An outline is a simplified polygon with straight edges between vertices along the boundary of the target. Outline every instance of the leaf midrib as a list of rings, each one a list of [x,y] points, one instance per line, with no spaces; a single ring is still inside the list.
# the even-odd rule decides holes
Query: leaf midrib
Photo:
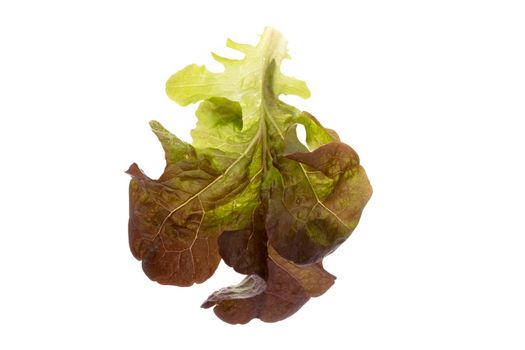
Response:
[[[267,171],[267,155],[271,158],[271,154],[268,145],[268,132],[266,126],[266,120],[269,120],[272,125],[283,142],[285,139],[283,134],[272,115],[270,111],[270,107],[267,100],[270,99],[274,101],[275,97],[273,93],[272,85],[268,86],[266,79],[269,76],[268,73],[273,74],[273,72],[268,72],[271,67],[275,67],[274,62],[267,62],[262,70],[263,74],[261,81],[261,94],[260,120],[259,129],[250,142],[242,154],[231,163],[225,171],[211,182],[168,213],[160,225],[158,230],[153,239],[159,235],[170,217],[179,210],[184,207],[219,181],[225,176],[245,157],[249,154],[253,147],[262,140],[262,152],[261,167],[264,175]],[[332,215],[345,227],[350,230],[352,229],[335,213],[330,209],[320,200],[308,175],[302,163],[298,162],[300,168],[316,200],[316,205],[320,205]],[[271,96],[266,96],[266,88],[272,93],[271,98],[264,98]],[[203,207],[203,215],[205,211]]]
[[[266,79],[265,79],[268,68],[270,64],[266,63],[261,70],[263,72],[261,80],[261,102],[262,108],[259,107],[261,113],[259,113],[260,122],[258,130],[242,154],[231,163],[225,171],[211,182],[168,213],[162,222],[153,239],[157,237],[161,232],[167,221],[173,214],[184,207],[223,178],[235,165],[248,154],[255,145],[262,139],[263,143],[261,166],[263,170],[263,177],[266,170],[266,155],[270,153],[267,144],[267,133],[265,119],[266,121],[265,114],[269,115],[267,112],[268,109],[266,101],[264,97],[265,93],[264,90],[266,86]],[[278,127],[274,125],[280,136],[284,139]],[[269,119],[274,122],[272,118]],[[205,213],[204,208],[203,211]]]

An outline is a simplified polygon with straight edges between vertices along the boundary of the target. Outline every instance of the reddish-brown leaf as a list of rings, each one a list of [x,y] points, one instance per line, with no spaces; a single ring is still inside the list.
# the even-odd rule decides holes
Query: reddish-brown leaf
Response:
[[[218,252],[216,238],[220,232],[217,227],[207,227],[203,224],[204,212],[198,198],[188,199],[189,196],[170,187],[170,182],[182,181],[176,177],[183,177],[185,171],[181,169],[168,169],[159,180],[152,180],[144,174],[134,163],[127,172],[133,177],[130,186],[130,203],[129,240],[131,251],[136,258],[141,260],[144,271],[149,278],[162,284],[171,284],[181,286],[188,286],[194,283],[201,283],[211,276],[215,270],[220,260]],[[202,173],[202,187],[214,178]],[[186,171],[199,171],[187,166]],[[179,206],[186,201],[185,205],[174,211]]]
[[[270,244],[284,257],[299,264],[307,264],[317,262],[337,248],[351,233],[358,223],[363,209],[372,193],[365,171],[359,164],[359,158],[353,149],[340,142],[331,142],[311,152],[296,152],[281,158],[278,164],[282,181],[274,181],[271,191],[268,213],[266,220],[266,228]]]
[[[225,231],[218,238],[219,252],[226,264],[232,267],[239,273],[248,275],[255,274],[264,277],[267,275],[267,238],[264,229],[264,221],[261,209],[259,206],[253,215],[251,228],[242,230],[230,231]]]
[[[212,294],[202,306],[206,308],[215,306],[214,311],[219,318],[226,322],[234,324],[245,324],[255,317],[267,322],[277,322],[290,316],[300,309],[311,297],[319,296],[329,289],[334,282],[335,277],[324,270],[321,264],[313,264],[305,266],[299,266],[279,256],[270,246],[267,262],[268,273],[266,284],[261,283],[262,278],[256,275],[249,276],[239,285],[219,290]]]

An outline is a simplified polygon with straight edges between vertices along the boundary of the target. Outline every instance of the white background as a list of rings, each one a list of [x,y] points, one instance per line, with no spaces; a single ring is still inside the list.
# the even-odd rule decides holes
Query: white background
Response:
[[[0,76],[1,234],[0,345],[1,349],[305,349],[525,349],[525,217],[524,123],[525,113],[525,9],[522,1],[281,1],[193,1],[2,1],[0,5]],[[266,324],[256,320],[244,326],[227,325],[199,305],[214,289],[240,281],[240,277],[223,265],[207,283],[189,288],[162,286],[149,281],[129,251],[127,240],[128,180],[125,169],[135,160],[153,178],[163,169],[163,153],[146,122],[156,118],[187,141],[194,122],[194,105],[184,109],[168,99],[164,92],[165,80],[189,63],[207,64],[212,69],[219,69],[208,54],[212,50],[226,55],[225,38],[254,44],[266,24],[275,27],[287,37],[292,60],[282,65],[285,72],[309,82],[311,100],[285,99],[312,113],[358,151],[375,191],[355,234],[325,262],[327,270],[338,276],[336,283],[324,296],[310,301],[296,315],[280,323]]]

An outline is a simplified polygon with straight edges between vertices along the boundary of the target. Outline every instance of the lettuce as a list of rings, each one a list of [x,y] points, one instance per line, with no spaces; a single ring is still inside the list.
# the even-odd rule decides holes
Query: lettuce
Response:
[[[306,98],[310,95],[306,83],[280,73],[281,60],[288,58],[285,39],[275,30],[267,27],[256,46],[227,41],[227,46],[243,53],[245,58],[238,60],[212,55],[225,69],[220,73],[209,72],[204,66],[189,65],[169,78],[166,85],[167,95],[182,106],[199,102],[196,127],[192,131],[192,145],[182,141],[156,121],[149,122],[165,152],[166,168],[157,181],[145,175],[135,163],[126,171],[132,178],[130,185],[129,243],[133,255],[142,262],[143,270],[149,278],[162,284],[185,286],[204,282],[214,273],[221,259],[238,272],[247,276],[240,284],[215,291],[202,305],[206,308],[214,306],[214,313],[228,323],[246,323],[255,317],[267,322],[279,321],[293,314],[312,297],[320,296],[334,284],[335,277],[323,269],[322,260],[348,238],[357,225],[363,209],[372,194],[371,186],[354,150],[340,141],[335,131],[325,128],[313,116],[279,100],[281,94],[291,94]],[[297,139],[296,128],[300,123],[306,130],[306,146]]]

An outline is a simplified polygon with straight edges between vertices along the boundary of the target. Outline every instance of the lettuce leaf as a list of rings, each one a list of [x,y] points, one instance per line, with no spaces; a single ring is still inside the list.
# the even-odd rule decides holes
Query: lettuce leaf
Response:
[[[335,131],[325,128],[309,113],[300,111],[278,99],[281,94],[291,94],[306,98],[311,94],[304,82],[282,74],[280,68],[282,60],[288,58],[285,39],[274,29],[266,28],[256,46],[227,41],[227,46],[244,54],[244,58],[236,60],[213,55],[225,68],[221,73],[210,72],[204,66],[190,65],[170,77],[166,85],[166,92],[171,99],[183,106],[199,102],[196,127],[192,131],[192,144],[183,142],[156,121],[149,122],[165,152],[166,166],[162,175],[156,180],[145,175],[135,163],[126,171],[132,177],[130,188],[129,242],[133,255],[142,262],[143,270],[149,278],[162,284],[185,286],[204,282],[214,273],[221,259],[238,272],[248,276],[238,285],[215,291],[202,306],[212,307],[219,318],[230,323],[245,323],[256,317],[268,322],[279,321],[295,313],[309,298],[321,295],[334,283],[335,277],[323,269],[322,260],[348,238],[357,225],[363,209],[372,194],[372,190],[356,151],[340,141]],[[296,129],[300,123],[306,130],[306,146],[298,140]]]

